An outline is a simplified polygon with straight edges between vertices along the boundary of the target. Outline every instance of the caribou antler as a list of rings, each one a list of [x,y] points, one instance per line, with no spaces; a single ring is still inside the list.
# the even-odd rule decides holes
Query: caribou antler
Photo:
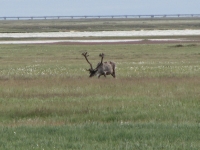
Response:
[[[99,56],[100,58],[101,56],[101,62],[99,63],[98,64],[96,68],[93,70],[97,70],[103,63],[104,53],[100,53]]]
[[[101,58],[101,64],[102,64],[104,56],[104,53],[100,53],[99,55]]]
[[[89,56],[87,53],[87,52],[81,54],[85,57],[86,60],[89,64],[91,68],[88,70],[89,72],[90,69],[93,70],[92,64],[90,63],[87,57]]]

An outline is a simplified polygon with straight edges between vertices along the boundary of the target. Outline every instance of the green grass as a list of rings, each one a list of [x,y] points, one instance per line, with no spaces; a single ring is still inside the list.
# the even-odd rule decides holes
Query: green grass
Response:
[[[134,45],[129,44],[103,45],[49,45],[45,44],[39,45],[0,45],[0,135],[0,149],[113,149],[199,149],[200,131],[200,65],[199,61],[200,55],[199,50],[200,46],[198,43],[188,44],[178,44]],[[90,79],[86,70],[89,66],[81,54],[86,51],[90,54],[89,59],[94,66],[100,61],[98,54],[102,52],[105,53],[105,61],[112,60],[116,62],[117,66],[116,72],[117,78],[115,79],[110,76]]]
[[[195,126],[181,125],[176,125],[154,124],[151,123],[147,124],[135,124],[133,125],[124,123],[118,124],[113,123],[109,124],[90,123],[82,125],[51,127],[52,126],[38,127],[27,127],[9,128],[5,128],[1,130],[1,137],[5,137],[0,141],[1,145],[0,148],[3,149],[111,149],[115,150],[128,149],[170,149],[174,150],[179,149],[198,149],[200,145],[199,144],[200,136],[193,136],[199,134],[199,127]],[[7,143],[11,143],[12,140],[12,144],[8,145]]]

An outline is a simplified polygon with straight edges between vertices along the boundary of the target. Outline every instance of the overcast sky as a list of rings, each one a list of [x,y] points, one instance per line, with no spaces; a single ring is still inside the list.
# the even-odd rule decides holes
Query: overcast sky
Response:
[[[68,16],[82,15],[80,16],[89,15],[139,15],[146,14],[144,15],[155,14],[200,14],[200,0],[0,0],[0,17],[17,16],[58,16],[56,15],[63,16]]]

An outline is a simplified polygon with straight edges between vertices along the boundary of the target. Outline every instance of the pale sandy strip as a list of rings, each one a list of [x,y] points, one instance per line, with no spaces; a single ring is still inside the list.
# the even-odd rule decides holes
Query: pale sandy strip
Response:
[[[90,32],[53,32],[35,33],[0,33],[0,38],[22,38],[41,37],[102,37],[121,36],[169,36],[188,35],[200,35],[200,30],[142,30],[140,31],[108,31]]]

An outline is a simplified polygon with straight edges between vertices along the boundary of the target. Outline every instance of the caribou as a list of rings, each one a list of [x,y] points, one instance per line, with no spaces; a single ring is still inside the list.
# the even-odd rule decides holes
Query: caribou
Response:
[[[104,53],[99,54],[99,55],[101,58],[101,62],[98,63],[95,69],[93,69],[92,65],[89,61],[88,59],[89,55],[87,52],[83,53],[82,54],[85,58],[88,63],[89,63],[90,67],[90,68],[85,70],[89,71],[89,75],[90,73],[89,77],[98,76],[99,79],[101,75],[105,75],[103,76],[106,77],[106,75],[111,75],[115,78],[116,77],[115,74],[115,63],[111,61],[105,62],[103,62],[104,57]]]

